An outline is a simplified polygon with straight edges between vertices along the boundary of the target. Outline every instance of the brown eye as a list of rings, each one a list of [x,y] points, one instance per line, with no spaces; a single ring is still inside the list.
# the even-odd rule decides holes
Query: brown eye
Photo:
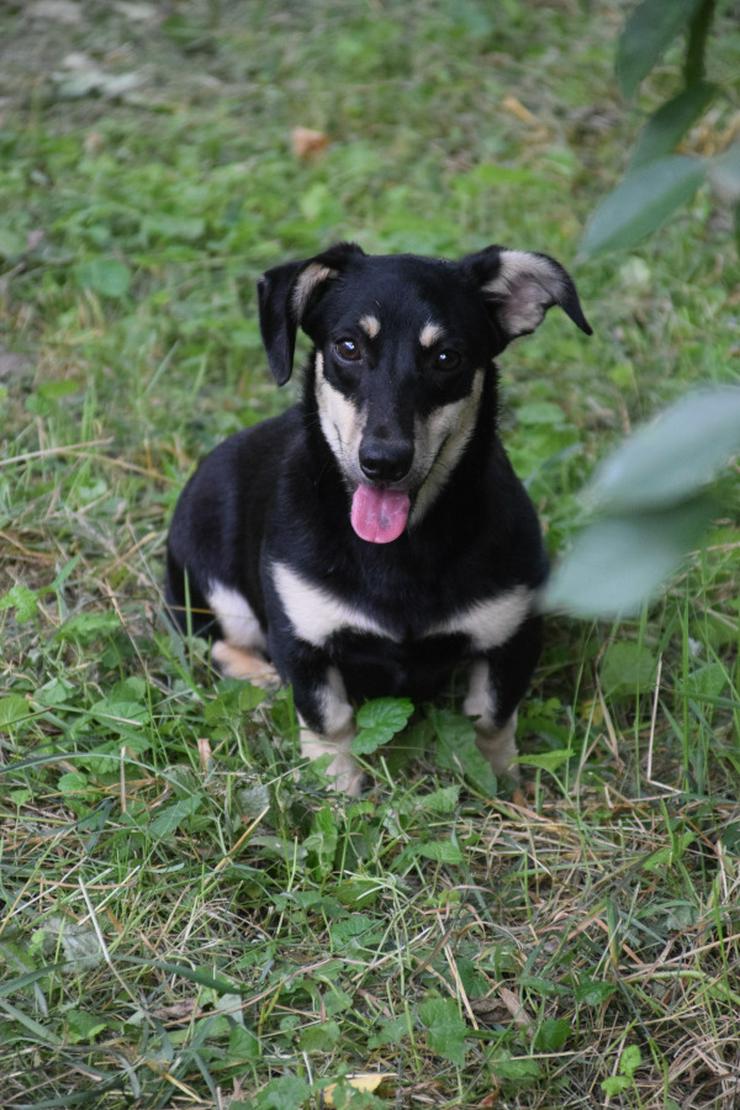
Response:
[[[350,338],[346,337],[335,342],[334,347],[335,352],[342,361],[352,362],[357,361],[362,357],[362,353],[359,344]]]
[[[435,362],[435,367],[441,370],[447,371],[452,370],[458,367],[461,361],[460,356],[457,352],[450,350],[443,350],[436,355]]]

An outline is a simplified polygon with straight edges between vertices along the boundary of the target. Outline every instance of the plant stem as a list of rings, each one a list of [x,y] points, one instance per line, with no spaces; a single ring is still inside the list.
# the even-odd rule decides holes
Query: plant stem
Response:
[[[713,18],[717,0],[704,0],[692,19],[689,27],[686,57],[684,68],[685,83],[687,87],[697,83],[703,79],[705,71],[704,59],[707,35]]]

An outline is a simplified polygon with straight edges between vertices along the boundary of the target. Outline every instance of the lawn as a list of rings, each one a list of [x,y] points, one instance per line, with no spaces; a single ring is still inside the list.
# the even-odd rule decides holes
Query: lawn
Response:
[[[584,515],[577,495],[597,462],[626,432],[694,385],[737,381],[737,272],[728,211],[707,188],[640,248],[579,263],[576,250],[590,212],[621,174],[641,121],[673,88],[681,52],[672,47],[631,106],[620,98],[613,74],[615,43],[627,4],[480,0],[112,3],[7,2],[0,12],[0,813],[0,1105],[27,1108],[304,1107],[625,1108],[729,1110],[740,1102],[740,879],[737,470],[720,482],[712,532],[640,618],[610,624],[550,619],[545,654],[519,721],[523,787],[515,793],[482,774],[454,690],[418,710],[411,724],[367,760],[374,785],[359,801],[337,799],[320,770],[300,762],[290,690],[271,697],[213,674],[205,643],[176,638],[163,617],[161,586],[165,532],[177,495],[198,458],[229,433],[283,409],[297,394],[277,390],[268,374],[255,316],[255,280],[264,268],[350,237],[369,251],[413,251],[456,256],[494,242],[551,253],[572,270],[595,335],[587,340],[559,313],[501,357],[504,441],[537,506],[553,556],[565,549]],[[739,39],[725,3],[708,52],[709,73],[727,88],[684,148],[709,154],[732,125]],[[326,134],[327,148],[301,158],[290,140],[296,126]],[[372,1094],[355,1089],[347,1076],[384,1076]]]

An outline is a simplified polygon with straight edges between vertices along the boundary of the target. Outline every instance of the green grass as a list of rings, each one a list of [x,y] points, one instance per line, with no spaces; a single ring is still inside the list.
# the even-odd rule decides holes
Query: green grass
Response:
[[[203,645],[173,638],[161,614],[162,553],[168,518],[193,462],[227,434],[282,408],[293,395],[270,384],[255,319],[254,280],[265,267],[351,236],[368,249],[460,253],[496,241],[550,252],[571,267],[586,216],[622,170],[642,112],[663,100],[679,56],[670,53],[633,109],[618,101],[611,66],[622,6],[421,1],[408,4],[181,2],[163,19],[134,19],[125,5],[67,5],[77,23],[33,18],[30,5],[6,5],[0,19],[0,436],[0,759],[3,765],[0,942],[0,1101],[4,1107],[318,1107],[329,1083],[340,1106],[732,1108],[739,1098],[738,856],[737,535],[729,480],[708,543],[642,619],[611,626],[550,621],[547,651],[521,715],[524,789],[512,797],[479,776],[464,723],[446,696],[369,760],[375,786],[361,801],[339,801],[298,754],[290,692],[269,699],[211,673]],[[579,520],[578,490],[598,459],[630,427],[697,382],[728,382],[737,345],[727,215],[706,191],[637,255],[612,257],[574,269],[595,337],[588,342],[559,314],[502,359],[505,441],[537,504],[554,554],[566,545]],[[136,73],[139,83],[117,98],[81,93],[80,72],[63,63],[75,51],[104,76]],[[298,124],[328,132],[330,149],[309,164],[293,158],[289,131]],[[733,38],[726,32],[713,40],[709,76],[731,75]],[[363,1071],[389,1074],[375,1096],[351,1094],[341,1077]],[[734,106],[722,100],[713,117],[720,134]],[[704,150],[711,133],[688,137]]]

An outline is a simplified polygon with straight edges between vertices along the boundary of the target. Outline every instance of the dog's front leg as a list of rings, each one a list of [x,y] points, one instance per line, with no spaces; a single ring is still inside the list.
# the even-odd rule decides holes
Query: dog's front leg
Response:
[[[295,706],[299,717],[301,754],[310,760],[315,760],[327,755],[332,757],[327,767],[327,773],[333,780],[336,789],[352,796],[359,796],[365,775],[351,753],[351,743],[355,733],[353,713],[340,672],[322,651],[314,649],[302,642],[295,641],[281,661],[281,672],[293,688]]]
[[[513,637],[503,645],[474,660],[470,667],[468,691],[463,707],[465,714],[473,718],[478,749],[487,759],[495,775],[506,774],[518,780],[516,732],[518,706],[527,689],[541,650],[541,619],[535,616],[527,619]]]

